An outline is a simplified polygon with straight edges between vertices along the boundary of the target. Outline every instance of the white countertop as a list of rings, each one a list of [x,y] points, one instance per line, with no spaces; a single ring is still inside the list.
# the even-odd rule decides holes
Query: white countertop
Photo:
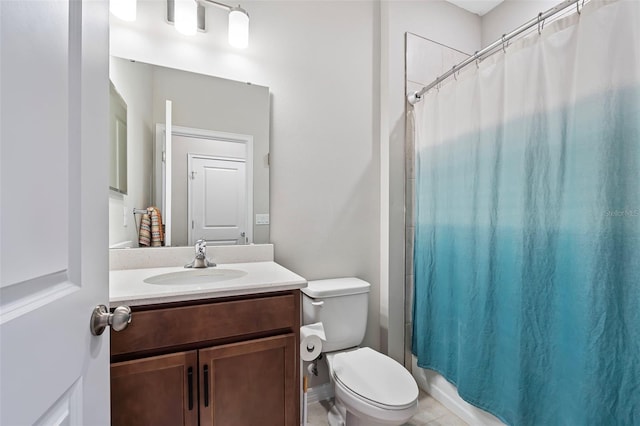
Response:
[[[144,282],[145,279],[162,274],[185,271],[185,267],[179,266],[116,270],[110,271],[109,285],[110,291],[110,303],[112,307],[121,304],[133,306],[233,296],[299,289],[307,286],[307,280],[272,261],[257,262],[221,264],[217,266],[216,270],[228,269],[245,271],[246,275],[221,281],[203,284],[179,284],[175,285],[159,284],[151,284]]]

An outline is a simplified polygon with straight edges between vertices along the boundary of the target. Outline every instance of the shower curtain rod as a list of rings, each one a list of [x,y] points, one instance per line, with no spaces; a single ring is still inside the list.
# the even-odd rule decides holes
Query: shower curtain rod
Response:
[[[534,18],[507,34],[503,34],[502,38],[497,40],[485,48],[479,51],[465,60],[454,66],[448,71],[438,77],[431,83],[423,88],[419,91],[408,94],[407,99],[410,104],[413,105],[420,101],[425,93],[452,75],[458,72],[463,68],[472,63],[481,60],[486,55],[501,46],[505,50],[509,40],[519,35],[525,31],[537,25],[539,33],[544,25],[544,21],[548,18],[558,13],[575,4],[577,12],[580,13],[580,1],[584,7],[585,0],[565,0],[565,1],[544,12],[539,13],[537,17]]]

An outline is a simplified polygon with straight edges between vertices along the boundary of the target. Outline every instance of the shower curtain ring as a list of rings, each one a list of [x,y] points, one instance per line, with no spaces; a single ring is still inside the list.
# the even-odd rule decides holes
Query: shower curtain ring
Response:
[[[546,20],[541,19],[542,15],[542,13],[541,11],[538,15],[538,32],[540,36],[544,27],[545,21]]]
[[[504,53],[506,54],[506,48],[508,44],[508,42],[504,39],[506,38],[506,34],[503,34],[502,39],[502,48]]]
[[[479,61],[478,52],[480,51],[475,51],[474,58],[475,56],[475,64],[477,68],[478,70],[479,68]]]
[[[456,66],[455,64],[452,68],[452,74],[455,80],[457,81]]]

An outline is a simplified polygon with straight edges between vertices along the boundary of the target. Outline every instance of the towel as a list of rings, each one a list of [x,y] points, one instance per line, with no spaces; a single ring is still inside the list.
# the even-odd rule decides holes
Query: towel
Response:
[[[139,236],[139,246],[151,246],[156,247],[164,245],[164,236],[162,224],[162,219],[160,211],[157,207],[152,206],[147,208],[147,213],[143,214],[140,225]]]
[[[157,207],[149,207],[148,212],[150,213],[151,225],[151,246],[157,247],[158,246],[162,246],[164,243],[164,235],[162,223],[162,219],[160,211]]]
[[[151,221],[149,213],[144,213],[141,219],[139,233],[139,246],[150,246],[151,234]]]

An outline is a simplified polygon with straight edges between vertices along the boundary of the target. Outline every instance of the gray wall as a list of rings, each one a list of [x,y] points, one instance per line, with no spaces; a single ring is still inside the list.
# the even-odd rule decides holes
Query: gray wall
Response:
[[[267,4],[261,5],[268,14],[273,28],[265,35],[269,45],[262,54],[279,66],[270,72],[274,87],[273,95],[272,240],[276,248],[276,260],[309,280],[348,276],[356,276],[371,283],[369,314],[365,344],[379,348],[379,188],[380,170],[379,143],[375,132],[378,95],[373,89],[378,83],[378,70],[374,65],[377,55],[374,43],[379,36],[376,20],[377,9],[375,2],[287,2],[283,8]]]

